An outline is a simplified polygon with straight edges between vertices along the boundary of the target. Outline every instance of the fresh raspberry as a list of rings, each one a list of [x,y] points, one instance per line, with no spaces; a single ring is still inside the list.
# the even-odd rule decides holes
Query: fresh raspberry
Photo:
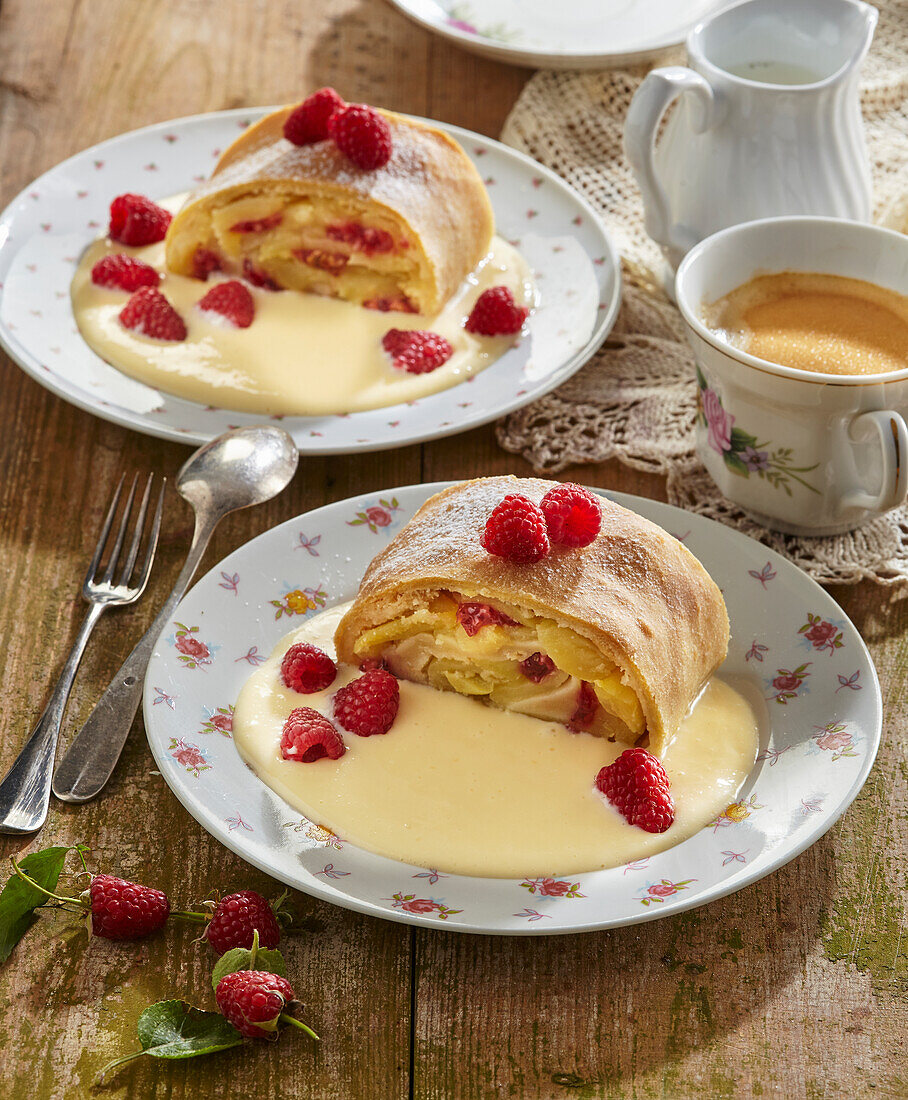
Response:
[[[602,514],[601,504],[595,496],[585,489],[573,483],[564,483],[552,489],[543,496],[540,507],[545,517],[549,538],[552,543],[573,548],[585,547],[594,541],[600,530]]]
[[[378,112],[369,106],[361,104],[351,104],[338,109],[328,120],[328,133],[340,151],[358,167],[364,170],[373,170],[383,167],[390,159],[392,152],[391,130],[387,120]]]
[[[315,92],[299,104],[287,118],[282,131],[286,139],[299,147],[325,140],[329,137],[328,121],[335,112],[345,106],[345,101],[332,87],[324,87]]]
[[[128,193],[119,196],[111,203],[110,212],[109,236],[114,240],[130,246],[143,246],[163,240],[173,216],[145,196]]]
[[[555,670],[555,663],[549,656],[537,651],[519,663],[522,675],[534,683],[539,683]]]
[[[365,673],[339,690],[334,697],[334,715],[343,728],[360,736],[370,736],[388,733],[396,717],[399,706],[399,687],[397,679],[389,672],[376,668]]]
[[[89,894],[91,917],[91,930],[93,935],[113,940],[129,940],[142,937],[159,929],[166,921],[170,913],[170,902],[164,892],[106,874],[97,874],[91,879]]]
[[[242,267],[243,275],[252,285],[262,289],[273,291],[278,291],[282,289],[279,283],[265,271],[257,266],[248,258],[244,259]]]
[[[567,728],[573,732],[579,732],[588,730],[592,723],[600,704],[593,688],[588,682],[582,680],[574,711],[567,724]]]
[[[230,226],[230,232],[240,234],[244,234],[262,232],[275,228],[280,225],[283,219],[283,214],[279,211],[262,218],[247,220],[238,222]]]
[[[343,224],[326,226],[326,234],[330,239],[348,244],[356,251],[361,252],[368,256],[391,252],[394,248],[394,240],[390,232],[374,227],[367,227],[355,222],[349,222]]]
[[[347,265],[350,257],[344,253],[316,248],[300,248],[292,250],[292,254],[305,265],[326,271],[333,275],[339,274]]]
[[[292,710],[284,723],[281,741],[282,759],[308,763],[314,762],[326,757],[335,761],[345,754],[346,747],[341,736],[329,719],[310,707],[299,707]]]
[[[248,328],[254,319],[255,313],[255,304],[251,293],[245,285],[236,279],[215,284],[197,303],[197,308],[202,311],[216,313],[238,328]]]
[[[430,373],[444,364],[453,354],[453,346],[443,337],[428,330],[409,330],[391,329],[384,336],[382,340],[383,349],[390,355],[393,366],[414,374]]]
[[[102,258],[92,267],[91,278],[93,283],[106,288],[123,290],[131,293],[144,286],[158,286],[160,274],[152,267],[143,261],[122,253],[115,253]]]
[[[363,308],[384,312],[400,312],[413,314],[418,312],[416,306],[404,295],[399,296],[371,298],[362,302]]]
[[[613,804],[629,823],[652,833],[663,833],[672,825],[674,818],[674,804],[667,775],[660,761],[645,749],[637,747],[625,750],[613,763],[601,769],[595,778],[595,786]]]
[[[486,289],[478,298],[464,326],[468,332],[486,336],[513,334],[519,332],[529,312],[528,308],[517,305],[510,289],[502,285]]]
[[[245,970],[225,975],[218,983],[215,993],[218,1008],[231,1024],[245,1037],[253,1038],[276,1039],[279,1019],[286,1007],[294,1002],[294,994],[291,986],[283,977],[269,972]]]
[[[494,509],[488,519],[480,541],[488,553],[516,563],[533,563],[546,556],[550,548],[543,514],[537,506],[524,496],[517,494],[508,494]]]
[[[324,690],[334,681],[337,671],[335,663],[323,650],[311,644],[301,642],[292,644],[286,652],[281,663],[281,675],[285,686],[299,693],[309,694]]]
[[[198,246],[193,254],[192,267],[192,276],[205,282],[211,273],[222,270],[222,261],[218,253],[213,250]]]
[[[270,903],[260,894],[250,889],[222,897],[216,906],[203,936],[219,956],[232,949],[239,948],[252,949],[254,931],[258,931],[260,947],[270,949],[277,947],[281,937],[281,930]]]
[[[515,626],[519,624],[502,612],[487,604],[479,602],[466,601],[457,605],[456,618],[468,636],[475,636],[482,627],[488,625],[500,625]]]
[[[159,289],[151,287],[143,287],[133,294],[119,314],[119,320],[124,327],[147,337],[172,342],[179,342],[186,339],[187,329],[183,320]]]

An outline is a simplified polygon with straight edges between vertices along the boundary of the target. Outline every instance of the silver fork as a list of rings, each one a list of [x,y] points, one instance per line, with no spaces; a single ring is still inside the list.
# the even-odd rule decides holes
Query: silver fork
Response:
[[[54,758],[63,716],[75,676],[88,640],[97,622],[108,607],[130,604],[139,599],[146,587],[153,563],[160,527],[166,478],[160,489],[143,560],[134,582],[130,585],[145,528],[153,475],[148,476],[125,562],[115,581],[114,575],[126,535],[134,501],[138,478],[136,473],[128,494],[106,567],[101,577],[97,575],[119,502],[125,475],[120,477],[93,556],[83,581],[82,594],[90,607],[48,703],[25,745],[0,785],[0,833],[19,835],[37,832],[47,818]]]

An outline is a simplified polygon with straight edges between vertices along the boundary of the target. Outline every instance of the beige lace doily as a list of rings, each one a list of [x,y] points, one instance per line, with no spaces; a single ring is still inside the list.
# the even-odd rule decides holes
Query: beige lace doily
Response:
[[[624,293],[622,309],[612,335],[590,362],[559,389],[498,423],[498,441],[507,450],[521,454],[538,469],[553,473],[573,463],[593,463],[616,457],[629,466],[666,475],[669,501],[742,530],[787,556],[821,583],[854,583],[867,577],[885,585],[908,584],[908,506],[895,510],[847,535],[803,539],[776,533],[758,525],[721,496],[694,453],[695,395],[694,367],[680,315],[660,287],[661,252],[644,231],[641,196],[622,150],[622,130],[628,106],[646,68],[600,72],[539,72],[528,82],[504,127],[501,139],[555,170],[585,196],[600,213],[623,257]],[[880,21],[862,75],[862,103],[873,172],[876,221],[908,232],[908,2],[880,5]],[[684,63],[681,54],[669,60]]]

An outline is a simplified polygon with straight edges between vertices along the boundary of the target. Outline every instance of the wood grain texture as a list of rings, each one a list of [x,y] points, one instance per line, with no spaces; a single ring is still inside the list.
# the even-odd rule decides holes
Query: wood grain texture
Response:
[[[306,930],[287,942],[289,972],[323,1043],[316,1048],[294,1034],[270,1050],[247,1048],[192,1062],[133,1064],[96,1093],[90,1085],[100,1064],[134,1045],[134,1020],[145,1003],[185,995],[210,1006],[208,951],[182,929],[132,947],[91,941],[61,921],[35,930],[0,974],[0,1095],[38,1100],[91,1096],[169,1098],[272,1096],[350,1100],[520,1098],[834,1097],[907,1097],[908,961],[905,951],[908,605],[869,584],[833,592],[874,650],[888,715],[880,761],[855,805],[829,834],[787,867],[748,889],[700,910],[629,929],[552,939],[512,940],[408,929],[293,895]],[[331,82],[346,96],[496,134],[528,73],[482,60],[429,36],[380,0],[2,0],[0,21],[0,202],[67,155],[124,130],[192,112],[293,100],[305,89]],[[129,432],[65,405],[3,358],[0,367],[0,768],[7,768],[39,709],[82,613],[77,591],[110,488],[121,469],[147,469],[173,476],[188,450]],[[80,809],[55,805],[39,845],[87,840],[106,869],[158,885],[187,906],[217,887],[274,890],[275,885],[214,842],[177,804],[154,769],[138,719],[119,770],[101,800]],[[334,499],[407,483],[530,470],[522,460],[499,450],[490,426],[429,445],[352,458],[305,459],[292,486],[273,503],[227,518],[216,535],[202,568],[276,523]],[[69,738],[155,611],[151,598],[103,620],[76,683],[66,729]],[[191,528],[188,508],[171,495],[153,590],[160,599],[180,568]],[[566,471],[564,478],[664,498],[661,481],[610,463]],[[24,852],[33,845],[3,839],[0,855]]]

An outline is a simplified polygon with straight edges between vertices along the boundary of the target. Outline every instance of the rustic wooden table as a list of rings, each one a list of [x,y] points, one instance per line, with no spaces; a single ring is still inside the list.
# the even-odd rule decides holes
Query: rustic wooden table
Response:
[[[840,823],[794,862],[755,885],[699,910],[633,928],[552,939],[489,938],[413,928],[357,915],[297,894],[306,932],[286,942],[290,971],[322,1044],[289,1035],[274,1049],[245,1048],[190,1062],[134,1062],[97,1094],[118,1097],[478,1098],[819,1097],[907,1096],[908,961],[902,945],[905,894],[907,601],[891,603],[885,591],[869,583],[833,592],[868,641],[879,669],[887,713],[882,752],[865,789]],[[0,188],[4,204],[34,177],[73,152],[125,130],[189,113],[294,100],[305,90],[332,83],[350,100],[366,100],[496,135],[530,72],[480,60],[425,33],[379,0],[5,0],[0,13]],[[189,452],[99,420],[50,395],[4,357],[0,409],[0,671],[0,769],[5,771],[38,712],[82,613],[77,586],[100,523],[100,504],[121,469],[150,469],[172,476]],[[92,1079],[104,1061],[134,1046],[135,1017],[146,1004],[168,996],[206,997],[210,957],[187,929],[126,947],[62,932],[52,936],[42,924],[0,972],[3,1047],[0,1094],[15,1099],[92,1096]],[[102,798],[80,809],[55,804],[38,844],[87,842],[106,869],[157,885],[182,902],[203,899],[214,887],[273,890],[274,884],[213,841],[181,808],[157,774],[138,718],[123,760]],[[258,533],[307,509],[356,493],[419,481],[530,469],[498,448],[491,427],[426,445],[359,457],[304,460],[292,486],[272,503],[223,522],[203,568]],[[150,599],[106,618],[89,650],[70,705],[65,738],[78,727],[176,575],[191,533],[188,509],[172,496]],[[608,464],[565,472],[564,476],[659,498],[661,482]],[[0,854],[25,853],[34,845],[4,838]]]

